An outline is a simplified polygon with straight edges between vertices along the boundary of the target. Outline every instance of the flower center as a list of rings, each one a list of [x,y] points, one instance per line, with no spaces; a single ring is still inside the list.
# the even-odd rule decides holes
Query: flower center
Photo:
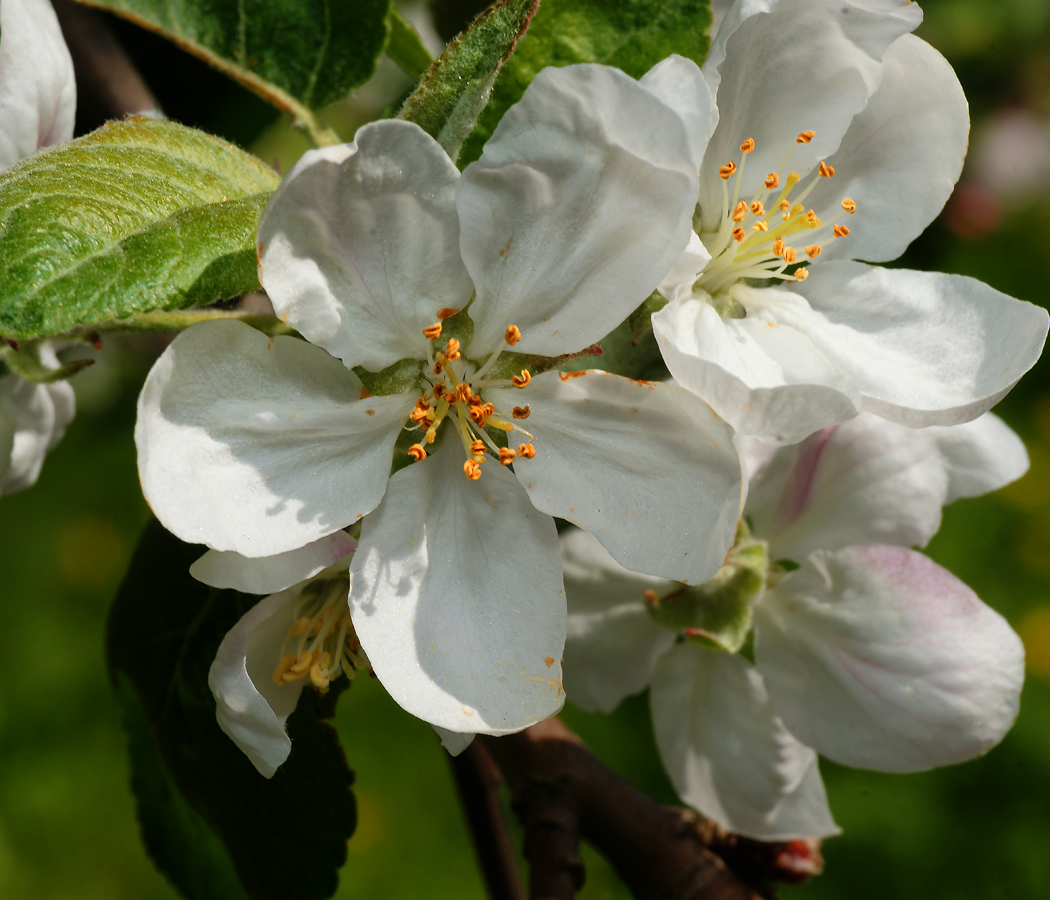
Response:
[[[773,278],[789,281],[803,281],[808,275],[807,269],[801,266],[789,274],[785,270],[799,261],[799,250],[790,245],[801,235],[804,255],[812,260],[821,254],[824,243],[849,235],[851,229],[836,223],[846,214],[852,215],[857,209],[856,203],[847,197],[841,201],[842,211],[829,221],[823,222],[812,209],[806,209],[804,201],[822,178],[834,178],[835,169],[823,162],[804,180],[795,170],[785,172],[794,148],[790,150],[776,171],[767,175],[761,188],[749,199],[741,199],[740,192],[747,155],[754,150],[755,142],[749,137],[741,146],[740,164],[732,160],[718,170],[723,182],[723,208],[719,229],[699,236],[712,258],[701,273],[695,285],[712,296],[744,278]],[[807,131],[798,135],[794,144],[806,144],[812,141],[815,132]],[[731,195],[729,180],[734,179]]]
[[[425,459],[427,454],[425,445],[434,443],[439,428],[447,419],[458,433],[467,457],[463,466],[465,476],[474,481],[481,477],[481,468],[490,454],[503,465],[510,465],[519,456],[532,459],[535,455],[532,435],[514,421],[527,419],[531,412],[528,405],[513,407],[511,420],[497,416],[494,405],[484,400],[482,393],[485,388],[525,387],[531,382],[531,374],[526,367],[510,379],[486,379],[503,350],[520,342],[521,332],[514,324],[509,326],[500,345],[479,368],[461,356],[459,340],[450,337],[441,348],[442,323],[438,321],[424,329],[423,333],[430,343],[427,353],[428,370],[423,374],[425,385],[405,427],[423,431],[422,440],[412,445],[407,452],[414,461]],[[512,432],[518,432],[526,438],[515,450],[509,446],[499,447],[488,430],[505,433],[509,445]]]
[[[349,574],[333,578],[317,579],[308,583],[301,591],[293,609],[292,622],[281,648],[281,659],[272,677],[277,684],[288,684],[307,678],[320,693],[326,693],[330,682],[345,672],[351,679],[356,668],[368,668],[369,664],[362,651],[351,621],[348,604]]]

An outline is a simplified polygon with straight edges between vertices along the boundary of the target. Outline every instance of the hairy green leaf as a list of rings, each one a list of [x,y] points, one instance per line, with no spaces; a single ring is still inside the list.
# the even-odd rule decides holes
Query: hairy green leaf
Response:
[[[189,900],[289,900],[322,900],[333,895],[356,819],[352,779],[334,731],[318,719],[330,716],[343,679],[323,698],[306,689],[287,725],[294,750],[272,779],[264,779],[218,725],[206,675],[223,636],[259,598],[205,586],[190,577],[187,569],[204,548],[184,544],[154,522],[147,527],[109,615],[107,655],[128,733],[132,775],[143,838],[156,865]]]
[[[480,14],[468,28],[452,41],[442,55],[429,70],[416,90],[406,101],[399,117],[416,123],[439,142],[455,162],[464,142],[474,129],[486,104],[499,72],[528,28],[539,4],[539,0],[500,0]]]
[[[677,53],[701,64],[706,57],[710,42],[709,32],[711,24],[710,0],[543,0],[528,31],[500,73],[492,90],[491,100],[463,149],[461,163],[465,164],[479,157],[482,147],[508,107],[518,101],[535,75],[546,66],[563,66],[578,63],[600,63],[617,67],[636,79],[670,54]]]
[[[280,108],[300,116],[340,98],[370,77],[388,39],[391,0],[80,0],[90,5],[111,11],[165,37],[219,69]]]
[[[34,338],[155,309],[176,309],[209,303],[258,289],[255,235],[259,218],[280,178],[260,161],[222,140],[171,122],[134,118],[110,123],[84,137],[31,157],[0,175],[0,333],[17,338]]]

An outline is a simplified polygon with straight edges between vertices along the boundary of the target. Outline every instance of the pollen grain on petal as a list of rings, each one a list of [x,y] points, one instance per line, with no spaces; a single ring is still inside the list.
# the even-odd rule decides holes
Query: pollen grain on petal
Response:
[[[780,182],[779,175],[776,173],[769,173],[764,181],[764,185],[767,189],[772,190],[778,187]]]
[[[427,453],[422,444],[417,443],[409,447],[406,454],[415,461],[421,461],[427,457]]]
[[[434,340],[440,337],[442,330],[442,323],[439,321],[423,329],[423,335],[429,340]]]
[[[510,346],[516,345],[521,340],[521,333],[519,328],[514,325],[510,325],[506,330],[504,338],[505,342]]]
[[[526,369],[522,369],[520,375],[513,376],[511,380],[514,387],[520,389],[526,387],[531,381],[531,373]]]
[[[514,450],[507,448],[500,448],[499,453],[499,462],[504,466],[509,465],[514,462],[517,454]]]
[[[535,457],[536,453],[535,449],[532,443],[531,442],[519,444],[517,451],[517,455],[526,459],[531,459]]]
[[[803,144],[809,144],[815,136],[815,131],[809,130],[800,133],[796,139],[796,143]]]
[[[749,153],[753,151],[755,147],[755,142],[753,138],[747,138],[740,146],[740,150],[745,154]]]
[[[842,199],[842,207],[846,212],[850,214],[854,214],[857,209],[857,205],[854,200],[848,198]]]
[[[728,180],[737,170],[736,162],[730,161],[728,163],[720,167],[718,171],[720,176],[723,180]]]

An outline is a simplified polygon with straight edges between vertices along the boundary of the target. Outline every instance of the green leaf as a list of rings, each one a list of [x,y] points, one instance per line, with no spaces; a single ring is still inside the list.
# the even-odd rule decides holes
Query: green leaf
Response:
[[[222,637],[259,598],[208,587],[189,577],[188,566],[203,552],[200,546],[184,544],[153,521],[147,528],[109,614],[107,656],[128,734],[132,776],[143,838],[156,865],[188,900],[319,900],[332,896],[356,820],[352,778],[333,730],[318,719],[330,716],[343,679],[323,698],[306,689],[287,724],[294,750],[271,780],[264,779],[218,726],[206,675]]]
[[[259,289],[254,237],[262,211],[280,178],[260,161],[220,139],[171,122],[134,118],[110,123],[84,137],[31,157],[0,175],[0,333],[17,338],[32,338],[156,309],[170,310],[204,304]]]
[[[434,58],[417,31],[395,8],[391,8],[388,20],[390,35],[386,50],[387,55],[393,60],[409,75],[418,81],[434,62]]]
[[[388,39],[390,0],[80,0],[112,12],[165,37],[229,75],[276,106],[309,120],[309,111],[340,99],[371,76]]]
[[[465,164],[479,157],[482,147],[509,106],[518,101],[536,74],[547,65],[562,66],[578,63],[600,63],[617,67],[637,79],[671,53],[677,53],[701,64],[706,57],[710,42],[709,32],[711,24],[710,0],[542,0],[537,14],[513,56],[503,68],[492,91],[491,100],[463,149],[461,162]]]
[[[452,159],[456,160],[464,142],[474,129],[500,71],[527,30],[540,0],[500,0],[479,15],[467,29],[451,42],[442,55],[430,69],[416,90],[407,100],[399,117],[416,123],[439,142]]]

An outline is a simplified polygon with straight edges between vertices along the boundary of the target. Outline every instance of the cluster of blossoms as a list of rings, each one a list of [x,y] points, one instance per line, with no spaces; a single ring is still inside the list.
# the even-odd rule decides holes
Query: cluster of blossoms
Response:
[[[76,98],[73,65],[56,18],[48,0],[4,0],[0,5],[0,173],[47,146],[73,138]],[[38,478],[46,454],[57,444],[75,413],[74,393],[68,382],[40,383],[22,378],[13,365],[18,346],[0,340],[0,494],[9,494],[32,486]],[[41,373],[60,368],[52,346],[43,344],[33,349],[30,364]]]
[[[559,711],[565,697],[605,710],[649,684],[658,749],[683,799],[732,829],[767,840],[834,833],[815,754],[849,764],[902,772],[969,759],[998,742],[1016,716],[1024,653],[1009,626],[952,576],[910,548],[931,539],[945,503],[1001,487],[1027,468],[1023,446],[988,410],[1038,358],[1047,332],[1047,313],[966,278],[862,265],[895,258],[941,210],[960,172],[969,128],[966,104],[952,70],[936,51],[911,35],[922,13],[900,0],[739,0],[716,4],[716,31],[705,67],[671,56],[638,81],[603,65],[543,70],[502,120],[479,159],[460,173],[439,144],[411,122],[388,120],[365,125],[350,144],[308,152],[277,190],[258,230],[259,274],[279,316],[306,338],[268,337],[236,321],[202,323],[182,333],[156,363],[141,394],[136,437],[143,490],[156,515],[177,537],[211,547],[193,573],[210,584],[268,595],[226,636],[210,673],[221,725],[268,777],[291,752],[283,724],[306,683],[323,692],[339,675],[367,665],[402,707],[434,725],[454,753],[478,733],[512,733]],[[674,383],[639,382],[597,370],[565,371],[658,289],[666,300],[651,326]],[[555,517],[578,526],[559,541]]]

